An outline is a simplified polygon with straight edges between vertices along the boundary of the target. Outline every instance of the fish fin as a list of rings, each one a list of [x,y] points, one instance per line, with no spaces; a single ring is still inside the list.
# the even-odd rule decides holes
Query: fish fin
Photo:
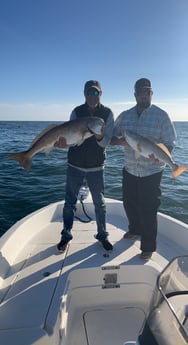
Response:
[[[49,146],[44,149],[45,155],[48,155],[51,151],[53,148],[53,146]]]
[[[17,153],[13,153],[9,155],[9,158],[17,161],[23,166],[26,171],[29,171],[32,163],[32,158],[27,156],[27,151],[22,151],[24,152]]]
[[[164,151],[168,156],[169,157],[171,158],[171,155],[168,149],[165,145],[161,143],[157,143],[156,145]]]
[[[174,171],[173,169],[172,175],[174,179],[181,174],[186,170],[188,169],[187,167],[183,166],[177,166],[177,167]]]
[[[33,140],[30,147],[32,147],[41,137],[52,129],[59,126],[60,125],[54,124],[50,124],[50,125],[39,133]]]

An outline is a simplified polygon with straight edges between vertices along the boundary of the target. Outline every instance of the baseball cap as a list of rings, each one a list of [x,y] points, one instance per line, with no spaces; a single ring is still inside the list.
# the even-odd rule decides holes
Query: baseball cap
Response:
[[[134,87],[135,91],[137,91],[143,88],[147,88],[152,89],[151,81],[149,79],[145,78],[140,78],[142,79],[137,80]]]
[[[91,88],[95,88],[96,89],[100,92],[102,91],[101,86],[99,82],[95,80],[90,80],[86,82],[84,88],[84,92],[88,92],[86,91]]]

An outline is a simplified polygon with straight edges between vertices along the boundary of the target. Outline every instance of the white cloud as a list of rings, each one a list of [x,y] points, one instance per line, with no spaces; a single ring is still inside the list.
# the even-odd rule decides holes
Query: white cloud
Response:
[[[165,110],[169,115],[173,121],[188,121],[188,98],[183,98],[185,99],[177,99],[160,101],[153,101],[153,103]],[[123,111],[128,109],[134,106],[136,102],[130,101],[122,101],[117,102],[107,102],[103,104],[108,104],[109,107],[113,110],[115,118]]]
[[[0,106],[0,121],[37,121],[39,120],[44,121],[65,121],[69,120],[70,114],[75,105],[70,103],[34,103],[12,104],[8,104],[2,103]],[[188,98],[183,99],[163,100],[157,100],[153,103],[167,111],[173,121],[188,121]],[[115,118],[123,111],[130,108],[135,105],[135,101],[125,101],[111,102],[107,100],[103,100],[103,104],[107,105],[113,110]],[[78,102],[79,105],[82,101],[80,103]]]

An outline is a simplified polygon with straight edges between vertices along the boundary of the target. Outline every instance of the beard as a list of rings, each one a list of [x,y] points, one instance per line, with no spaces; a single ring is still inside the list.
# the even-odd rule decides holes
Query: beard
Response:
[[[149,107],[151,103],[150,101],[146,99],[142,99],[141,101],[140,99],[139,106],[140,108],[145,109]]]

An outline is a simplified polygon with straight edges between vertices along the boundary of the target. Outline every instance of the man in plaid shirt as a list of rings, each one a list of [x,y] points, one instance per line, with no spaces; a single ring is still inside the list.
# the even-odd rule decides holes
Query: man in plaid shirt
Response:
[[[153,92],[150,80],[145,78],[141,78],[135,83],[134,92],[136,100],[136,105],[132,108],[121,113],[115,121],[114,135],[111,141],[111,145],[123,145],[125,149],[125,165],[123,169],[123,203],[129,222],[129,230],[124,236],[125,239],[131,239],[135,240],[139,236],[141,239],[141,258],[147,260],[151,258],[152,254],[156,249],[157,225],[157,212],[160,205],[161,191],[161,184],[162,174],[165,167],[165,163],[153,158],[149,159],[142,156],[136,156],[135,152],[127,143],[125,139],[125,131],[129,130],[146,138],[156,143],[161,143],[165,145],[171,153],[175,145],[176,135],[173,124],[168,115],[164,110],[151,103]]]

